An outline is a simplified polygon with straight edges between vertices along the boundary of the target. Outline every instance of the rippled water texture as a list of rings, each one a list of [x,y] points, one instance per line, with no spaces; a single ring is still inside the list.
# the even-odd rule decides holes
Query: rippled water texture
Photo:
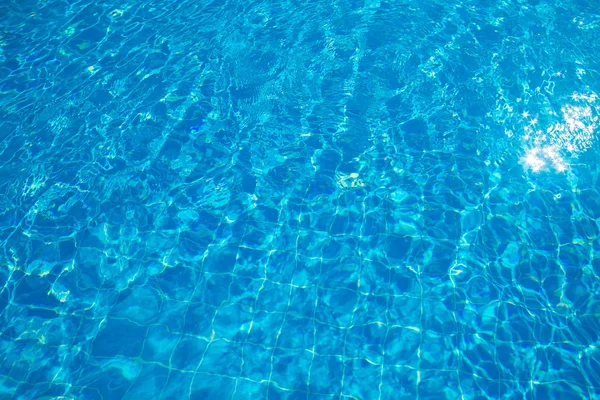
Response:
[[[599,221],[600,7],[595,0],[260,1],[152,0],[135,1],[5,0],[0,3],[0,399],[122,399],[600,399],[600,260]]]

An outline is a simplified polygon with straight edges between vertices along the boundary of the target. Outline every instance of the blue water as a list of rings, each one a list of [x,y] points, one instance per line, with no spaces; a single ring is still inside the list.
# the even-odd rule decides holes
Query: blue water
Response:
[[[600,5],[596,0],[228,1],[3,0],[0,9],[0,399],[600,399],[600,126]]]

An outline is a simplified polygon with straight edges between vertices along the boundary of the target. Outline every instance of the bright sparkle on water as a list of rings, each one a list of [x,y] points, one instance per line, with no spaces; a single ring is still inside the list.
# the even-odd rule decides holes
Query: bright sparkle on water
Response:
[[[583,101],[589,103],[585,105],[564,105],[561,110],[563,120],[549,126],[546,132],[539,130],[535,132],[529,126],[525,128],[526,140],[533,138],[534,145],[526,148],[525,154],[522,160],[526,167],[534,172],[538,172],[551,169],[560,172],[567,170],[569,164],[565,157],[574,158],[592,146],[595,131],[597,127],[599,106],[594,108],[590,105],[596,101],[597,97],[596,93],[586,94],[573,93],[572,99],[576,101]],[[530,115],[526,111],[522,116],[526,117]],[[570,153],[565,156],[565,152]]]

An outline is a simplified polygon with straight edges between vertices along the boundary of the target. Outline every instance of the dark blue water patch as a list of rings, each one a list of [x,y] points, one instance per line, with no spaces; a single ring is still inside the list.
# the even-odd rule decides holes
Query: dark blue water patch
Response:
[[[147,328],[123,319],[110,319],[105,323],[110,327],[115,329],[101,331],[99,335],[95,338],[92,349],[92,356],[97,357],[105,357],[108,355],[121,355],[127,357],[137,357],[141,352]]]

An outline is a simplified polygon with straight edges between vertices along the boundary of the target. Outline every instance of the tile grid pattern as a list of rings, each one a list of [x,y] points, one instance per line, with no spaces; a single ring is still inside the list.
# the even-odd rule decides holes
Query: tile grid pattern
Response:
[[[562,34],[540,29],[554,24],[571,30],[584,52],[597,55],[597,43],[583,36],[596,30],[588,10],[559,2],[527,7],[507,3],[501,11],[475,4],[422,3],[410,8],[384,2],[310,5],[258,3],[149,1],[122,10],[109,2],[3,5],[0,14],[9,16],[0,38],[1,87],[18,95],[0,99],[1,141],[0,288],[0,396],[23,399],[61,395],[79,398],[248,398],[400,398],[597,397],[600,390],[598,355],[598,180],[594,149],[573,138],[569,172],[536,174],[519,163],[532,142],[514,132],[532,134],[562,115],[559,103],[583,109],[575,124],[592,124],[599,112],[589,58],[568,59]],[[531,35],[543,38],[546,53],[512,46],[511,36],[527,43]],[[27,39],[32,31],[44,38],[57,54]],[[531,64],[563,69],[560,76],[531,69]]]

